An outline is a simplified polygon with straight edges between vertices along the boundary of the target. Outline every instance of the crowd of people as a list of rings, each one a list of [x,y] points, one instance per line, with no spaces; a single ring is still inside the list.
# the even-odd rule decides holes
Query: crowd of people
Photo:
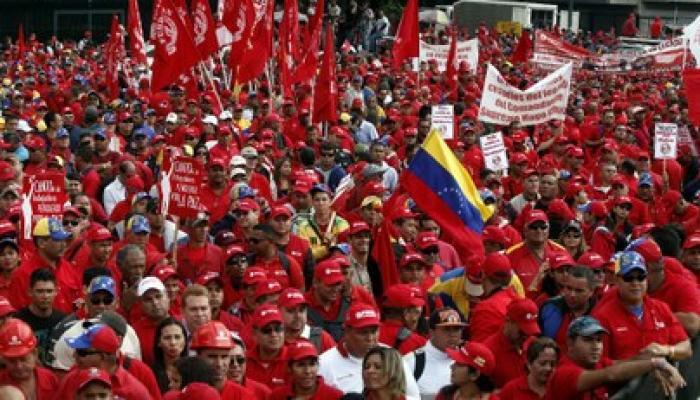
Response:
[[[451,91],[435,60],[420,61],[418,72],[409,64],[393,67],[388,51],[358,52],[338,46],[338,120],[322,124],[311,123],[312,84],[297,84],[293,97],[281,98],[279,87],[264,77],[238,90],[192,90],[175,84],[161,91],[148,88],[147,68],[136,66],[132,77],[120,76],[120,97],[111,99],[103,66],[104,46],[89,39],[40,42],[32,35],[22,47],[8,39],[0,56],[0,130],[0,398],[5,399],[366,399],[604,399],[635,377],[654,379],[659,397],[683,390],[689,377],[677,363],[692,357],[692,344],[700,329],[700,185],[696,127],[688,119],[684,88],[678,71],[648,71],[608,74],[575,70],[566,118],[534,126],[489,126],[477,120],[486,64],[496,65],[509,83],[526,89],[547,73],[531,65],[508,61],[516,41],[483,25],[474,32],[480,43],[478,71],[460,64],[458,91]],[[410,199],[388,210],[387,199],[403,190],[401,175],[431,130],[431,104],[455,104],[455,137],[446,141],[479,190],[481,201],[493,211],[482,232],[484,253],[460,254],[427,208],[421,209]],[[163,183],[174,156],[192,157],[206,169],[199,193],[203,207],[193,218],[179,218],[163,210]],[[46,173],[64,174],[67,200],[59,216],[30,216],[27,204],[32,179]],[[690,139],[680,144],[676,161],[651,158],[656,122],[675,123]],[[510,163],[507,171],[487,170],[478,137],[492,131],[502,131]],[[390,226],[398,282],[389,282],[375,244]],[[614,34],[564,35],[567,40],[613,49]],[[363,45],[374,51],[376,31],[362,30]],[[212,60],[218,83],[223,68]],[[330,17],[338,13],[331,2]]]

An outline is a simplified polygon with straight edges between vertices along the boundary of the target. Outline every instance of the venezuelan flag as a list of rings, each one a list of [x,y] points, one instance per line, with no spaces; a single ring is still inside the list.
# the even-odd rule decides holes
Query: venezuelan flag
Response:
[[[470,175],[441,137],[439,132],[432,130],[402,175],[402,183],[404,188],[414,200],[418,206],[440,225],[443,231],[453,239],[454,245],[468,254],[484,252],[481,235],[485,222],[491,217],[493,210],[484,204]]]

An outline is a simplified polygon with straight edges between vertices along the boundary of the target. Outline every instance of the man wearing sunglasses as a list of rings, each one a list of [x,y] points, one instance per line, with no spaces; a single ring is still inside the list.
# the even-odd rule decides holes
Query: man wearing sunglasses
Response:
[[[616,276],[617,293],[612,295],[595,308],[592,314],[609,333],[605,345],[605,355],[614,360],[624,360],[638,355],[648,357],[667,357],[672,360],[681,360],[689,357],[692,353],[688,337],[682,326],[666,304],[647,295],[647,268],[643,257],[636,251],[625,251],[618,254],[619,269]]]
[[[248,363],[246,377],[250,378],[266,385],[272,389],[283,386],[288,382],[289,374],[287,367],[287,349],[284,338],[283,316],[277,306],[267,304],[259,307],[255,310],[252,320],[253,332],[256,345],[249,349],[246,354]]]

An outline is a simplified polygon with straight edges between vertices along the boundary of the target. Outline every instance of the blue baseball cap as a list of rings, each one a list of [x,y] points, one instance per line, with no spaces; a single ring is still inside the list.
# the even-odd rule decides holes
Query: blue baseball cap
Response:
[[[107,353],[116,353],[120,346],[118,338],[114,330],[107,325],[100,323],[93,325],[86,330],[78,337],[65,339],[68,346],[74,349],[85,350],[92,348]]]
[[[115,125],[116,123],[116,117],[115,113],[111,112],[106,112],[103,116],[103,120],[105,124],[111,125]]]
[[[246,186],[242,186],[239,188],[238,197],[239,199],[248,198],[252,198],[253,200],[256,196],[256,191],[249,186],[245,185]]]
[[[115,282],[112,277],[106,276],[99,276],[92,279],[89,286],[88,290],[88,294],[93,294],[99,291],[103,290],[108,292],[114,296],[116,296],[116,286]]]
[[[105,129],[101,128],[97,128],[93,133],[93,136],[98,136],[102,138],[107,138],[107,133]]]
[[[608,332],[599,322],[598,320],[593,317],[587,315],[575,319],[568,327],[567,336],[572,338],[580,336],[587,337],[598,334],[603,333],[607,334]]]
[[[481,199],[485,202],[488,200],[495,202],[497,201],[495,194],[490,190],[491,189],[485,188],[479,191]]]
[[[134,233],[150,233],[151,231],[149,222],[147,218],[140,214],[136,214],[131,218],[127,224],[127,229]]]
[[[647,273],[647,271],[644,259],[638,252],[634,251],[625,251],[615,254],[616,263],[619,265],[618,274],[623,277],[636,270],[638,270],[644,273]]]
[[[67,129],[63,127],[61,127],[57,130],[56,135],[56,137],[60,139],[61,138],[69,137],[69,133]]]
[[[155,134],[154,130],[151,127],[147,126],[143,126],[134,130],[134,136],[144,136],[148,138],[152,138]]]
[[[644,185],[646,185],[652,187],[654,186],[652,177],[650,173],[645,172],[645,173],[640,174],[637,186],[640,187]]]
[[[33,230],[33,236],[38,237],[49,237],[54,240],[58,241],[62,241],[68,239],[72,234],[64,230],[61,224],[58,219],[51,217],[44,217],[39,220],[36,224]]]

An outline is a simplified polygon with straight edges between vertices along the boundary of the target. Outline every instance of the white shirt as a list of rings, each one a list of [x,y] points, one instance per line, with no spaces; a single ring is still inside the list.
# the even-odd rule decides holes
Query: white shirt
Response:
[[[362,393],[364,388],[362,373],[362,365],[363,359],[355,357],[349,354],[346,358],[341,354],[336,346],[321,354],[319,358],[319,375],[323,377],[324,382],[340,390],[344,393]],[[404,362],[404,372],[406,379],[406,399],[411,400],[419,400],[420,398],[418,387],[411,371]]]
[[[74,354],[74,349],[70,348],[65,340],[68,338],[74,338],[80,336],[86,329],[83,328],[83,322],[86,320],[81,320],[72,325],[69,329],[64,332],[60,338],[55,344],[54,349],[54,354],[55,358],[51,366],[52,369],[69,370],[75,364]],[[135,359],[141,360],[141,349],[139,339],[133,328],[127,324],[127,330],[120,349],[121,353]]]
[[[114,178],[116,179],[104,188],[103,198],[104,210],[110,216],[117,203],[126,199],[126,188],[118,178]]]
[[[425,355],[425,364],[423,372],[417,382],[422,400],[431,399],[435,398],[439,392],[441,388],[451,383],[451,366],[454,362],[448,356],[446,352],[441,351],[431,344],[429,340],[426,345],[408,354],[403,357],[404,363],[413,375],[416,360],[415,353],[419,351],[423,351]]]

